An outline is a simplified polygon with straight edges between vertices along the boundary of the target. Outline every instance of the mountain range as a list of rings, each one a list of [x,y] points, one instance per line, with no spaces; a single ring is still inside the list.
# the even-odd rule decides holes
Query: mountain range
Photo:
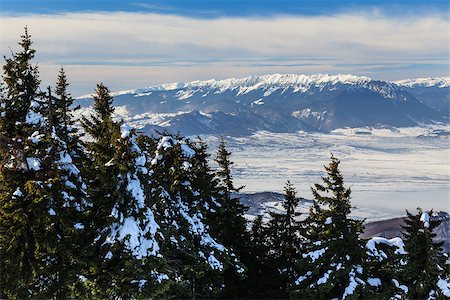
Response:
[[[448,123],[450,102],[450,77],[410,79],[391,82],[371,79],[367,77],[348,75],[322,75],[273,74],[220,80],[195,81],[187,83],[175,83],[113,93],[115,98],[116,114],[135,127],[148,134],[153,134],[155,129],[159,131],[179,132],[184,135],[215,134],[237,136],[249,135],[257,131],[282,132],[311,131],[328,132],[336,128],[369,126],[374,127],[404,127],[439,122]],[[83,112],[89,111],[93,96],[85,96],[77,99],[77,103],[83,107]]]

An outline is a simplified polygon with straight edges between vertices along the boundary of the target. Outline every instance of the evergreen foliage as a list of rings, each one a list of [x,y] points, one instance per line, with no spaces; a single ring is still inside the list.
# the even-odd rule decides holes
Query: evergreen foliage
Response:
[[[246,265],[249,258],[249,236],[247,230],[247,222],[244,215],[248,209],[240,201],[234,194],[240,191],[244,187],[235,187],[231,171],[233,163],[230,159],[231,153],[226,148],[225,142],[222,137],[216,154],[215,161],[219,166],[216,172],[217,184],[217,190],[216,201],[220,204],[210,223],[212,232],[222,244],[236,254],[243,265]],[[227,298],[236,297],[245,293],[246,287],[240,284],[243,278],[242,267],[238,266],[237,270],[232,264],[224,270],[224,287],[223,296]]]
[[[448,259],[448,255],[444,254],[442,248],[443,242],[434,242],[433,239],[436,235],[433,231],[442,221],[431,217],[434,211],[424,212],[418,207],[418,213],[414,215],[406,211],[407,216],[404,220],[406,224],[404,227],[404,241],[406,253],[404,256],[406,263],[401,269],[402,279],[407,288],[407,299],[448,299],[450,296],[450,286],[449,282],[450,268],[446,262]],[[447,288],[447,293],[444,292],[443,286]]]
[[[90,198],[94,199],[90,227],[94,246],[92,250],[93,257],[89,272],[83,277],[87,278],[90,292],[99,298],[110,297],[129,298],[139,292],[144,295],[159,290],[155,287],[164,277],[159,268],[163,263],[151,264],[159,254],[159,245],[156,237],[159,227],[155,220],[153,212],[146,202],[148,201],[144,185],[148,171],[146,167],[147,157],[136,144],[134,130],[126,125],[113,121],[113,115],[114,109],[112,105],[113,100],[106,85],[98,84],[94,99],[94,114],[89,118],[85,117],[82,124],[86,132],[91,135],[92,141],[87,143],[91,162],[88,188]]]
[[[213,190],[209,182],[204,180],[208,172],[206,158],[202,145],[196,145],[188,140],[175,136],[166,135],[161,137],[155,148],[146,150],[154,155],[150,163],[151,170],[152,199],[156,199],[157,212],[157,218],[164,236],[164,241],[162,242],[163,256],[168,260],[169,270],[169,276],[174,283],[171,293],[180,297],[198,297],[218,294],[222,285],[220,277],[225,265],[234,261],[231,253],[211,236],[209,227],[206,223],[206,215],[212,213],[218,206],[214,197],[209,193]],[[214,176],[210,174],[210,181]]]
[[[270,219],[267,226],[269,249],[268,255],[273,267],[272,272],[272,284],[276,287],[274,296],[282,298],[287,298],[292,284],[299,275],[297,270],[298,260],[300,256],[301,238],[301,227],[299,219],[300,215],[298,211],[298,206],[299,200],[296,196],[295,188],[288,180],[284,188],[284,200],[282,204],[284,211],[282,213],[275,211],[270,212]]]
[[[45,156],[45,145],[41,142],[36,142],[36,137],[44,135],[44,126],[42,118],[44,95],[38,88],[40,83],[38,69],[31,62],[35,53],[26,27],[20,43],[21,50],[7,59],[3,69],[3,79],[5,86],[1,101],[0,130],[0,223],[1,279],[1,295],[7,298],[24,298],[40,295],[40,287],[47,278],[39,271],[45,264],[44,253],[39,251],[46,248],[50,244],[48,233],[45,229],[49,222],[48,208],[49,204],[45,193],[43,177],[45,173],[40,169],[40,165]]]
[[[79,270],[85,262],[82,256],[86,249],[87,244],[84,238],[86,217],[86,210],[90,205],[88,201],[84,179],[77,165],[81,164],[80,158],[84,156],[83,149],[73,122],[69,106],[64,110],[59,109],[62,104],[61,98],[53,97],[49,86],[44,108],[45,134],[34,134],[33,138],[35,143],[40,144],[41,142],[47,147],[46,155],[39,164],[42,170],[45,194],[48,204],[47,210],[49,215],[48,219],[47,230],[49,244],[45,248],[41,246],[41,258],[46,261],[40,272],[48,275],[41,285],[42,295],[53,298],[66,298],[70,296],[76,285],[80,284]],[[60,90],[70,98],[65,89],[67,85]]]
[[[0,234],[3,263],[2,270],[7,270],[2,277],[2,294],[9,297],[32,297],[63,298],[68,297],[78,281],[77,272],[84,243],[81,237],[83,210],[86,204],[85,186],[79,170],[72,160],[72,156],[82,155],[77,136],[72,135],[77,132],[69,128],[63,140],[59,136],[61,124],[56,116],[67,119],[67,128],[72,124],[70,110],[57,111],[57,107],[60,103],[58,98],[52,97],[50,87],[46,95],[38,90],[38,70],[29,63],[34,55],[27,29],[21,39],[22,52],[14,55],[4,66],[4,80],[6,84],[6,94],[2,98],[4,102],[1,118],[2,141],[0,174],[2,190],[1,199],[2,228],[9,228]],[[15,125],[12,131],[8,129],[11,124]],[[68,144],[72,145],[72,151],[68,150]]]
[[[363,229],[363,221],[352,219],[348,217],[351,211],[350,197],[351,189],[345,188],[343,178],[339,169],[340,161],[332,155],[330,164],[325,167],[327,175],[322,178],[324,184],[316,184],[311,188],[315,201],[314,205],[304,223],[305,248],[300,265],[303,274],[295,280],[298,288],[293,295],[300,298],[327,299],[336,298],[342,299],[349,298],[358,298],[363,296],[363,289],[366,285],[367,271],[365,267],[366,253],[364,242],[358,237]]]
[[[366,245],[368,257],[367,258],[366,267],[370,276],[367,281],[371,287],[364,290],[364,297],[368,299],[393,299],[404,296],[403,286],[399,282],[399,278],[401,275],[401,267],[404,262],[402,259],[402,254],[405,254],[403,244],[400,238],[394,238],[390,240],[383,238],[375,237],[368,241]]]

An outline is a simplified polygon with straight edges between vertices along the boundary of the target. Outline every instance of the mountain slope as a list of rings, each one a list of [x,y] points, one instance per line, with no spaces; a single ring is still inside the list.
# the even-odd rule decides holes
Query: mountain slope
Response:
[[[246,135],[256,131],[263,130],[274,132],[294,132],[299,130],[312,131],[328,131],[342,127],[377,126],[409,126],[436,121],[445,121],[445,112],[429,106],[398,84],[350,75],[316,75],[275,74],[222,80],[195,81],[188,83],[176,83],[115,93],[115,105],[125,107],[128,115],[134,117],[143,113],[166,114],[162,121],[155,123],[153,119],[146,124],[141,119],[139,123],[144,131],[150,131],[155,128],[162,128],[187,135],[198,134],[211,134]],[[79,99],[82,105],[89,105],[89,98]],[[167,113],[183,112],[172,116]]]
[[[450,113],[450,77],[434,77],[432,78],[427,78],[409,79],[396,81],[395,84],[400,86],[409,93],[415,96],[423,103],[434,109],[442,112],[447,114],[447,117]]]

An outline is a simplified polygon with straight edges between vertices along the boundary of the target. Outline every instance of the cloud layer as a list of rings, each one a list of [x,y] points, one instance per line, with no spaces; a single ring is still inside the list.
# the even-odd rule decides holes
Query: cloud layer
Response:
[[[91,92],[97,82],[106,82],[114,90],[140,87],[167,82],[214,78],[236,77],[254,74],[275,73],[347,73],[362,74],[382,79],[392,79],[421,76],[445,76],[448,72],[449,21],[445,15],[436,15],[389,17],[372,12],[365,14],[358,13],[321,16],[224,17],[211,19],[201,19],[172,15],[137,13],[76,13],[56,15],[34,15],[2,16],[0,20],[0,48],[2,54],[9,55],[9,47],[15,48],[24,26],[28,25],[38,52],[38,59],[44,84],[52,82],[60,65],[64,65],[72,82],[72,90],[75,95]]]

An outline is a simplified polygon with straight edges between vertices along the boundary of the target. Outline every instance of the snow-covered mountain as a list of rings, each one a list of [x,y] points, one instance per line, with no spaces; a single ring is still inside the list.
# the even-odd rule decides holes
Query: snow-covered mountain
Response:
[[[185,135],[209,134],[246,135],[261,130],[276,132],[294,132],[299,130],[312,131],[328,131],[343,127],[378,126],[388,126],[401,127],[433,122],[448,121],[446,112],[441,102],[447,100],[426,99],[427,93],[414,93],[416,88],[439,88],[444,99],[444,92],[449,90],[448,78],[426,80],[389,82],[374,80],[367,77],[348,75],[321,75],[273,74],[269,75],[219,80],[195,81],[187,83],[175,83],[113,93],[116,105],[121,107],[123,117],[141,130],[151,133],[153,129],[166,129],[173,132],[179,131]],[[90,96],[79,98],[78,102],[85,106],[90,106]]]
[[[400,86],[404,86],[412,88],[417,87],[430,87],[445,88],[450,87],[450,77],[428,77],[428,78],[406,79],[402,80],[394,81],[394,83]]]
[[[431,107],[436,110],[440,111],[444,113],[448,116],[450,113],[450,77],[434,77],[428,78],[409,79],[397,81],[394,83],[402,87],[409,93],[413,95],[418,98],[421,102]]]

